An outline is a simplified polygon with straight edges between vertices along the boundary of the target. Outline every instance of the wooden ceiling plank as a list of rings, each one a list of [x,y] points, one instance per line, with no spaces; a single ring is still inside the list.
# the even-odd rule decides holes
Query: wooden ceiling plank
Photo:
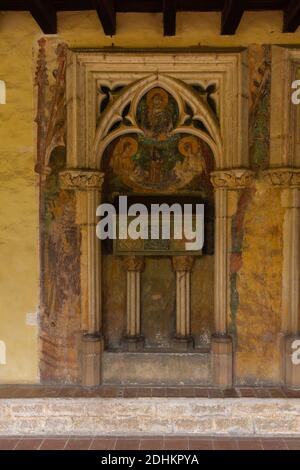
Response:
[[[116,34],[116,13],[115,4],[114,0],[93,0],[94,8],[96,9],[97,13],[102,25],[105,35],[112,36]]]
[[[163,20],[164,32],[164,36],[175,36],[176,34],[176,0],[163,0]]]
[[[295,32],[298,27],[300,24],[300,1],[298,0],[291,0],[288,5],[285,9],[284,12],[283,31],[284,33],[291,32]]]
[[[231,35],[235,34],[236,30],[237,29],[243,14],[245,10],[245,0],[225,0],[224,7],[221,14],[221,35]]]
[[[31,14],[42,30],[44,34],[57,34],[57,15],[56,11],[53,6],[53,2],[50,0],[30,0],[28,3],[29,10]]]

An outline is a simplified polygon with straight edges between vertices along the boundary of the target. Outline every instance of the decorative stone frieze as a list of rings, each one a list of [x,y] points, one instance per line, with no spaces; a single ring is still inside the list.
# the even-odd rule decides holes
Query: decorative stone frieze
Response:
[[[102,185],[104,177],[104,174],[98,171],[90,170],[77,170],[65,170],[60,173],[60,184],[63,189],[75,190],[79,190],[83,191],[88,190],[101,190]]]

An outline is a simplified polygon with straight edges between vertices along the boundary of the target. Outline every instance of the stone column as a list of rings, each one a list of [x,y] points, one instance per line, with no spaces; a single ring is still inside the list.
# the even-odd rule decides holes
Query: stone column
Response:
[[[143,338],[141,334],[140,292],[141,286],[141,273],[144,268],[144,257],[140,256],[126,256],[125,261],[127,272],[127,324],[126,335],[127,347],[129,351],[134,351],[143,349]]]
[[[185,351],[192,349],[194,345],[193,339],[191,333],[191,301],[190,296],[191,286],[191,272],[194,261],[194,256],[175,256],[172,258],[173,262],[173,266],[176,273],[176,321],[175,346]]]
[[[242,189],[252,183],[253,179],[253,173],[247,169],[218,170],[211,174],[211,180],[214,187],[215,201],[215,252],[214,257],[215,261],[214,272],[214,323],[215,331],[212,337],[212,365],[213,383],[218,386],[224,388],[228,388],[232,387],[233,381],[233,350],[232,339],[228,334],[227,325],[229,302],[229,259],[231,247],[231,219],[234,211],[231,210],[232,202],[237,201],[238,195],[238,190]]]
[[[96,234],[96,227],[97,223],[96,210],[101,201],[101,190],[104,174],[96,170],[67,170],[60,173],[60,181],[63,189],[74,190],[76,194],[76,220],[80,227],[81,235],[81,265],[80,269],[81,293],[82,346],[82,384],[85,386],[95,386],[101,384],[101,355],[103,348],[103,339],[101,333],[101,243]]]
[[[282,320],[281,325],[282,347],[282,381],[287,387],[294,388],[300,388],[300,364],[294,363],[293,357],[295,341],[300,341],[299,283],[300,279],[300,169],[281,168],[266,171],[265,173],[269,181],[272,185],[281,189],[281,205],[285,209],[283,227],[283,259],[282,282]]]

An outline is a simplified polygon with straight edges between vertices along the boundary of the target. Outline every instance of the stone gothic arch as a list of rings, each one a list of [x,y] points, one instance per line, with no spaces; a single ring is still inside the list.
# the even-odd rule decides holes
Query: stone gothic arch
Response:
[[[201,97],[196,95],[192,88],[188,86],[183,82],[163,74],[154,74],[150,76],[129,85],[111,104],[103,114],[96,132],[91,159],[89,166],[99,168],[102,156],[106,146],[116,138],[127,133],[140,133],[141,129],[137,125],[135,116],[138,104],[143,96],[152,88],[161,87],[171,94],[175,99],[179,108],[179,124],[177,128],[174,132],[185,132],[192,133],[201,137],[209,145],[213,152],[218,167],[223,167],[222,156],[222,140],[219,125],[216,117],[208,106]],[[206,133],[196,128],[192,129],[184,125],[185,120],[188,116],[185,110],[185,103],[189,104],[193,110],[194,118],[202,121],[208,132]],[[122,111],[130,104],[130,109],[126,117],[132,124],[132,127],[122,126],[113,132],[109,132],[113,125],[122,120]]]

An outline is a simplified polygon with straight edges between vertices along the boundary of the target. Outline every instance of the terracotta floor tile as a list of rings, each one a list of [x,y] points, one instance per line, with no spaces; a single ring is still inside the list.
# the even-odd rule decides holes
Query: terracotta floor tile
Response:
[[[235,389],[225,389],[224,391],[223,389],[223,394],[224,398],[239,398],[239,394],[237,390]]]
[[[165,438],[164,445],[164,449],[169,450],[188,450],[189,446],[189,439],[187,438],[183,438],[176,437],[172,438]]]
[[[152,395],[152,391],[151,387],[147,387],[143,388],[138,388],[137,391],[137,397],[151,397]]]
[[[235,438],[229,439],[231,438],[225,439],[226,438],[223,439],[217,438],[213,440],[213,449],[216,450],[238,450],[238,446],[237,442]]]
[[[141,439],[140,445],[140,449],[143,450],[162,450],[164,447],[164,439],[162,438],[147,439],[145,438],[146,439]]]
[[[180,396],[183,397],[195,397],[195,388],[186,388],[184,387],[180,389]]]
[[[125,388],[123,392],[124,399],[125,398],[130,398],[137,397],[137,389],[135,388]]]
[[[41,445],[39,450],[63,450],[68,440],[68,438],[45,438]]]
[[[243,397],[247,397],[252,398],[256,397],[256,392],[254,388],[239,388],[240,396]]]
[[[95,438],[93,441],[90,449],[93,450],[114,450],[115,448],[116,440],[118,439],[111,437],[113,438],[108,437],[106,438]]]
[[[40,447],[44,439],[42,438],[23,438],[21,439],[20,439],[16,447],[15,446],[15,450],[38,450]]]
[[[283,389],[285,396],[289,398],[300,398],[300,390],[293,390],[287,389]]]
[[[260,439],[259,438],[255,439],[251,438],[247,439],[246,438],[244,439],[238,439],[238,449],[241,450],[263,450],[263,447]]]
[[[105,397],[116,398],[122,396],[123,396],[123,390],[119,388],[110,388],[106,387],[108,388],[103,388],[99,394],[101,397]]]
[[[189,441],[189,450],[212,450],[213,448],[213,446],[212,439],[198,438],[190,438]]]
[[[165,397],[166,395],[166,390],[168,389],[164,388],[163,388],[156,387],[152,388],[152,397]]]
[[[115,449],[116,450],[139,450],[140,444],[140,439],[119,438],[118,438],[116,442]]]
[[[208,398],[209,394],[209,390],[207,389],[196,388],[195,391],[195,397],[200,398]]]
[[[66,444],[65,449],[68,450],[87,450],[91,447],[93,440],[93,438],[70,438]]]
[[[2,438],[1,436],[0,441],[0,450],[14,450],[17,445],[20,439],[18,438]]]
[[[223,398],[223,394],[222,390],[216,389],[212,389],[210,390],[209,391],[209,398]]]
[[[300,450],[300,439],[298,438],[291,438],[287,439],[284,439],[285,443],[287,446],[289,450]]]
[[[282,389],[278,388],[273,388],[275,389],[270,388],[269,391],[270,394],[272,398],[286,398],[286,396]]]
[[[261,398],[270,398],[271,396],[268,389],[264,388],[257,388],[259,389],[255,389],[256,397]]]
[[[261,442],[262,440],[263,449],[266,450],[288,450],[287,444],[283,441],[285,440],[278,438],[280,439],[262,439]]]
[[[167,387],[166,390],[166,396],[169,397],[179,397],[180,395],[180,389],[176,387]]]

